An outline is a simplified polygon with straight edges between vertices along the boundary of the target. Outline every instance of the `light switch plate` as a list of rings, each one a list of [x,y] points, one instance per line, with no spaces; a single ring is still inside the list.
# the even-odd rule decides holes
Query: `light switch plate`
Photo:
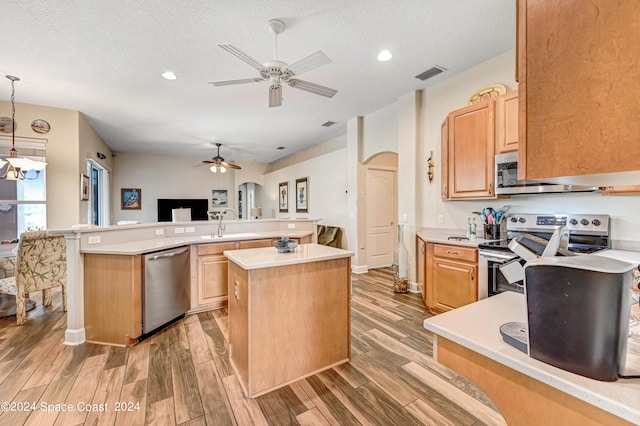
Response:
[[[177,227],[177,229],[176,227],[174,231],[175,233],[176,234],[181,234],[185,232],[185,228],[181,227]]]
[[[159,236],[164,235],[164,229],[156,229],[155,232],[156,235]]]
[[[188,233],[192,233],[195,232],[195,227],[186,227],[185,231]]]
[[[99,244],[101,241],[101,236],[89,236],[88,239],[87,243],[90,244]]]
[[[295,224],[293,223],[289,223],[288,225],[288,229],[295,229]]]

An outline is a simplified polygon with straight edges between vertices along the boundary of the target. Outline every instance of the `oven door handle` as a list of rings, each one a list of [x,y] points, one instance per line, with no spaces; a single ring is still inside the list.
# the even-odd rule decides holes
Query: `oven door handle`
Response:
[[[488,260],[499,262],[504,262],[515,259],[519,256],[513,253],[508,253],[489,251],[479,250],[479,256],[480,256]]]

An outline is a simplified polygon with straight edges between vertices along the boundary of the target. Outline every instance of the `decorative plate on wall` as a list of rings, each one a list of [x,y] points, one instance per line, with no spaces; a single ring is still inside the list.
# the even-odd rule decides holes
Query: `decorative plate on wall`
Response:
[[[40,119],[36,119],[31,123],[31,127],[33,131],[43,134],[49,132],[50,130],[50,126],[48,122],[44,120]]]
[[[9,117],[0,117],[0,132],[7,133],[12,133],[13,129],[12,123],[12,119]]]
[[[468,101],[468,105],[475,104],[498,96],[506,93],[506,86],[499,84],[489,86],[485,87],[477,91],[470,97]]]

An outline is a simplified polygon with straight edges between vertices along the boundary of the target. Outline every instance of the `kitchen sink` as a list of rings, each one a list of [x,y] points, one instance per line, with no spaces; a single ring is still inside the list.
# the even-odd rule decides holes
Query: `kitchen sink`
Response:
[[[234,233],[224,234],[220,237],[216,235],[204,235],[200,237],[203,239],[209,239],[216,240],[227,239],[225,240],[241,239],[255,237],[259,237],[260,235],[256,233],[246,232],[244,233]]]

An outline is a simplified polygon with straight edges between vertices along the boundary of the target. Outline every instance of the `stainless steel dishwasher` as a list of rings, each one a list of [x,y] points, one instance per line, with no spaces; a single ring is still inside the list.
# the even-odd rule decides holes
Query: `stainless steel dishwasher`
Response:
[[[190,309],[190,251],[188,245],[177,248],[153,252],[143,255],[142,266],[144,270],[142,295],[143,299],[143,334],[147,334],[168,323],[183,316]]]

